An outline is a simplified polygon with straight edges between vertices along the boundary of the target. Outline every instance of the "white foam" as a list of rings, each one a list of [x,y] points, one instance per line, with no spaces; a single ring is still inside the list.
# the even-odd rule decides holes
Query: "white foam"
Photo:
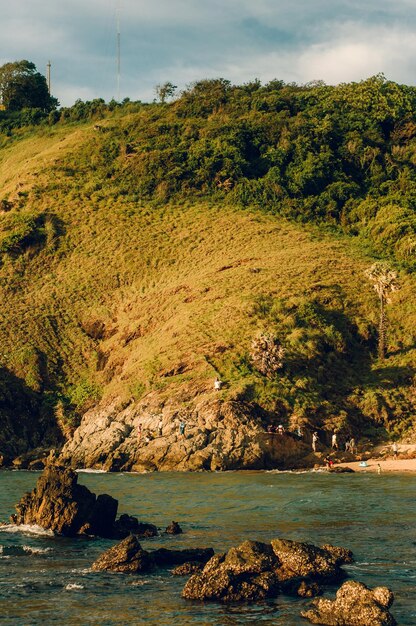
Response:
[[[0,532],[15,533],[28,534],[33,535],[54,537],[54,532],[49,529],[45,529],[37,525],[24,525],[26,524],[19,525],[11,524],[7,524],[0,527]]]
[[[18,545],[6,546],[0,545],[0,555],[5,557],[16,556],[22,556],[34,554],[38,555],[41,554],[45,554],[52,551],[52,548],[43,548],[33,547],[25,545]]]
[[[71,591],[74,590],[81,590],[85,588],[84,585],[82,585],[78,583],[68,583],[65,588],[65,590]]]
[[[89,468],[83,468],[81,469],[76,469],[75,471],[78,473],[84,473],[101,474],[105,474],[108,472],[105,470]]]

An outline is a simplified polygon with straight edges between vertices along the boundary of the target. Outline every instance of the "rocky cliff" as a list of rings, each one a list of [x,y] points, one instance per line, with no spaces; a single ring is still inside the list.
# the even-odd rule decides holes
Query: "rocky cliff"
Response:
[[[88,411],[72,437],[65,445],[60,456],[60,461],[74,467],[100,468],[112,471],[125,470],[141,471],[172,470],[186,471],[281,468],[299,466],[301,460],[308,452],[307,446],[288,435],[283,436],[266,434],[264,423],[256,408],[250,404],[234,401],[223,402],[219,398],[206,396],[189,407],[178,408],[176,403],[167,404],[162,408],[157,406],[157,396],[153,395],[146,403],[134,404],[120,410],[115,402],[107,407]]]

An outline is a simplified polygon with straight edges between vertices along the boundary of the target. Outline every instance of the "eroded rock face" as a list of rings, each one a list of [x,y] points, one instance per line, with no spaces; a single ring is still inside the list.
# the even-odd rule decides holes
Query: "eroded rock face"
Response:
[[[316,581],[332,581],[341,577],[343,573],[339,565],[352,557],[351,553],[340,548],[331,547],[319,548],[310,544],[278,539],[268,544],[248,540],[236,548],[232,548],[225,554],[217,554],[210,560],[202,571],[193,575],[186,584],[182,594],[184,598],[202,600],[215,600],[224,602],[260,600],[269,597],[275,597],[281,590],[295,595],[310,596],[319,594],[321,590]]]
[[[148,572],[157,567],[166,567],[176,565],[182,565],[188,562],[194,562],[205,563],[213,556],[214,552],[211,548],[177,550],[161,549],[155,550],[150,552],[142,549],[142,548],[136,535],[131,535],[105,552],[95,561],[92,567],[95,570],[105,570],[117,572],[134,573],[143,573]]]
[[[78,478],[76,472],[53,465],[49,465],[38,479],[35,489],[30,493],[26,493],[16,506],[17,513],[11,517],[11,521],[19,525],[24,524],[35,524],[61,535],[72,536],[79,534],[97,535],[105,537],[111,537],[113,532],[113,525],[116,517],[118,501],[108,495],[104,494],[97,496],[86,487],[77,484]]]
[[[116,405],[94,409],[85,414],[79,427],[63,448],[60,459],[62,463],[75,467],[87,467],[103,469],[110,471],[185,471],[247,469],[259,469],[300,465],[300,459],[306,455],[306,445],[289,437],[279,437],[266,434],[262,422],[251,405],[233,401],[220,402],[215,395],[201,394],[201,399],[195,401],[193,407],[185,417],[181,416],[178,408],[183,404],[174,399],[161,410],[158,405],[159,401],[157,396],[148,395],[142,404],[133,405],[119,410]],[[183,435],[179,432],[179,423],[184,418],[186,426]],[[137,429],[141,423],[141,434]]]
[[[301,614],[312,623],[330,626],[396,626],[396,621],[388,610],[394,599],[393,593],[387,587],[378,587],[372,590],[361,583],[351,580],[344,583],[338,590],[334,601],[323,598],[312,601],[315,607]]]

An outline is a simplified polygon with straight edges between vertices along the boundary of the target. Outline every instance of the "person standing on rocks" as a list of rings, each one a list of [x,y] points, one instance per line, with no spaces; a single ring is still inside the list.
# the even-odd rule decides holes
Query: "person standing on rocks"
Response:
[[[183,437],[184,436],[185,428],[186,425],[184,421],[182,419],[179,424],[179,435]]]
[[[317,448],[317,444],[319,440],[318,434],[316,430],[312,435],[312,448],[313,452],[316,452]]]
[[[337,434],[335,431],[332,436],[331,445],[331,446],[334,450],[338,450],[338,447]]]
[[[221,390],[222,385],[222,381],[217,377],[216,376],[214,383],[214,389],[217,391]]]
[[[394,457],[394,459],[397,459],[398,457],[398,446],[397,442],[394,442],[392,445],[392,450]]]

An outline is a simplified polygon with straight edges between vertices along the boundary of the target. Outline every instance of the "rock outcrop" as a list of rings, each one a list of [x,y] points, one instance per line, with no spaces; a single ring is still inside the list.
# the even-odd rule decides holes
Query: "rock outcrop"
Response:
[[[334,601],[323,598],[313,600],[314,608],[303,612],[302,615],[312,623],[330,626],[396,626],[396,621],[388,610],[392,604],[394,599],[393,593],[387,587],[378,587],[371,590],[362,583],[351,580],[344,583],[338,590]]]
[[[271,542],[272,549],[279,561],[279,565],[277,569],[280,582],[291,581],[298,579],[320,581],[337,581],[345,575],[339,565],[352,562],[352,555],[351,551],[341,548],[327,545],[320,548],[308,543],[297,542],[289,540],[280,539],[276,539]]]
[[[176,550],[160,549],[149,552],[143,549],[135,535],[131,535],[105,552],[96,560],[92,566],[93,570],[104,570],[116,572],[135,573],[145,573],[150,571],[157,567],[167,567],[177,565],[182,565],[189,562],[193,562],[206,563],[214,554],[213,550],[209,548],[205,549],[194,549]]]
[[[321,591],[316,581],[332,582],[340,578],[343,574],[339,566],[344,560],[341,549],[319,548],[310,544],[277,539],[268,544],[252,541],[246,541],[236,548],[232,548],[225,554],[217,554],[210,560],[202,571],[193,575],[186,584],[182,594],[185,599],[214,600],[224,602],[261,600],[270,597],[277,596],[280,591],[304,596],[317,594]],[[348,559],[353,557],[348,550]]]
[[[174,401],[160,409],[157,396],[148,395],[142,404],[131,405],[121,410],[115,404],[106,408],[94,409],[85,414],[78,429],[64,447],[60,457],[61,462],[72,467],[86,467],[104,469],[111,471],[184,471],[280,468],[302,466],[301,460],[309,451],[306,445],[287,435],[281,436],[266,433],[257,408],[245,403],[233,401],[223,402],[207,394],[194,401],[193,408],[184,416],[178,408],[178,402]],[[182,420],[185,424],[184,434],[179,433],[179,425]]]
[[[48,465],[38,480],[35,489],[30,493],[26,493],[16,506],[17,513],[11,516],[11,522],[20,525],[24,524],[37,525],[50,530],[59,535],[74,536],[83,534],[117,539],[121,539],[131,534],[141,537],[151,537],[158,534],[157,527],[151,524],[139,522],[137,518],[124,514],[116,521],[118,501],[107,494],[102,494],[97,496],[86,487],[78,484],[78,474],[72,470],[63,468],[56,465]]]
[[[112,537],[118,539],[122,539],[129,536],[131,534],[142,537],[152,537],[158,535],[158,531],[155,525],[147,523],[139,522],[137,518],[123,513],[115,522],[113,526],[113,532]]]
[[[102,570],[107,570],[115,572],[132,573],[143,573],[151,571],[155,566],[154,561],[148,551],[142,549],[138,539],[135,535],[129,535],[126,539],[112,547],[101,555],[92,565],[92,569],[97,571]]]
[[[19,525],[24,524],[38,525],[61,535],[72,536],[79,534],[97,535],[105,537],[112,537],[118,504],[117,500],[106,494],[97,496],[86,487],[77,484],[78,476],[74,471],[51,465],[44,470],[38,480],[35,489],[30,493],[26,493],[16,506],[17,513],[10,518],[12,522]]]

